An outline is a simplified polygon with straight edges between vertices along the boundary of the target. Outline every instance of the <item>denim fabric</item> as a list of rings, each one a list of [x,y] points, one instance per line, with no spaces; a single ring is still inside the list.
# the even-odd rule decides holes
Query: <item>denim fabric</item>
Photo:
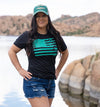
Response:
[[[55,80],[53,79],[43,79],[35,77],[30,78],[32,79],[25,80],[24,78],[23,84],[23,88],[25,95],[26,98],[30,98],[39,97],[45,96],[49,98],[54,98],[55,88]]]

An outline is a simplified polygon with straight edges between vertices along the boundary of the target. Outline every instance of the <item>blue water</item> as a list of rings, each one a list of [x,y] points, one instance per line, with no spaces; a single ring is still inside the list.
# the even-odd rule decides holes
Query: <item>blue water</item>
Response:
[[[18,37],[12,36],[0,36],[0,107],[32,107],[29,104],[29,103],[25,97],[24,98],[23,88],[22,90],[23,79],[18,73],[14,67],[13,67],[11,62],[8,56],[8,51],[10,47],[13,44],[14,40]],[[82,58],[88,55],[94,54],[99,51],[100,51],[100,38],[98,37],[77,37],[69,36],[67,37],[63,37],[65,42],[66,42],[69,52],[69,57],[66,63],[61,72],[63,72],[63,71],[67,65],[68,64],[72,61],[78,59]],[[59,77],[57,81],[56,79],[56,90],[55,97],[53,102],[52,107],[68,107],[68,106],[63,100],[62,96],[60,94],[58,86],[59,79]],[[22,51],[18,53],[18,57],[23,68],[27,69],[27,63],[28,65],[27,57],[23,49]],[[57,66],[59,59],[59,54],[56,59],[56,66]]]

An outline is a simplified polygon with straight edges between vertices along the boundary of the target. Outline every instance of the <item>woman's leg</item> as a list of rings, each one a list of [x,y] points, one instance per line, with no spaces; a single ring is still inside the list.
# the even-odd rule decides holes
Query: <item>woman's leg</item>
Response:
[[[51,106],[53,99],[54,98],[49,98],[48,101],[49,99],[49,103],[50,107],[51,107]]]
[[[28,99],[32,107],[50,107],[50,106],[49,102],[48,97],[43,97],[45,96],[41,97],[29,98]]]

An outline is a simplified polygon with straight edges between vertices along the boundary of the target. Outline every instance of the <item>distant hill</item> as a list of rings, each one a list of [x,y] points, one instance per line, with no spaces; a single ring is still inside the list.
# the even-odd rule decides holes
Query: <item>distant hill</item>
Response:
[[[71,35],[78,36],[93,36],[100,37],[100,14],[95,12],[96,13],[92,13],[85,15],[77,17],[79,16],[77,16],[73,17],[69,15],[63,15],[59,18],[53,21],[53,23],[55,27],[59,32],[60,30],[61,35],[68,35],[73,36]],[[19,35],[25,31],[25,30],[29,30],[30,28],[31,21],[32,17],[32,14],[28,14],[27,16],[0,16],[0,35]]]
[[[1,16],[0,19],[0,35],[19,35],[25,31],[25,30],[29,30],[30,28],[31,21],[32,17],[32,14],[30,14],[26,16]]]
[[[53,22],[56,28],[60,31],[62,35],[69,35],[84,36],[100,36],[100,14],[98,13],[91,13],[83,16],[77,17],[72,17],[67,15],[63,15],[59,18]]]

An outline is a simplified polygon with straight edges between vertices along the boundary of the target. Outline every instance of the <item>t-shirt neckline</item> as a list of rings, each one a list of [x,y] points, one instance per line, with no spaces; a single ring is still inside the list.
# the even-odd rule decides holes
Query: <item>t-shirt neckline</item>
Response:
[[[49,33],[47,32],[46,34],[42,34],[38,32],[36,33],[41,36],[45,36]]]

